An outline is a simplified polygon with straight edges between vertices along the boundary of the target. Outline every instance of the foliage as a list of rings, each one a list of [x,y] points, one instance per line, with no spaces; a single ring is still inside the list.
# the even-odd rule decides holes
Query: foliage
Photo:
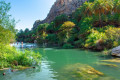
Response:
[[[10,15],[8,13],[10,9],[10,3],[6,3],[5,1],[0,1],[0,43],[7,44],[11,42],[14,42],[16,40],[14,39],[15,37],[16,30],[14,29],[15,25],[15,20],[13,19],[11,19]]]
[[[64,43],[63,48],[66,49],[74,48],[75,47],[70,44],[65,44]]]
[[[32,42],[37,39],[37,42],[40,44],[44,43],[53,44],[58,44],[58,45],[66,47],[73,46],[77,48],[88,48],[98,50],[102,50],[107,49],[120,45],[119,27],[120,25],[120,0],[89,0],[84,3],[77,9],[72,14],[68,15],[62,14],[63,15],[58,15],[52,22],[48,24],[49,23],[40,24],[36,29],[29,31],[29,36],[23,35],[25,34],[24,31],[19,32],[22,34],[18,35],[18,42],[19,40],[28,41],[32,39],[31,43]],[[22,35],[22,40],[21,38]],[[29,39],[26,38],[28,37]]]
[[[68,20],[68,16],[67,16],[64,14],[57,16],[54,20],[53,22],[55,23],[55,27],[57,27],[64,23],[64,22]]]
[[[92,47],[97,48],[99,46],[105,47],[104,46],[105,41],[106,42],[107,37],[105,33],[96,31],[97,30],[92,29],[91,32],[91,34],[90,34],[85,42],[85,47],[90,48],[94,48]]]
[[[26,51],[26,50],[23,52],[17,50],[13,47],[9,46],[10,42],[13,42],[14,41],[16,32],[15,27],[15,21],[13,18],[11,21],[10,14],[9,16],[8,12],[10,9],[10,3],[6,3],[5,1],[0,1],[0,68],[13,67],[28,66],[34,65],[32,64],[34,63],[38,64],[41,58],[41,55],[39,53],[35,53],[31,51]],[[27,37],[29,36],[28,33],[30,32],[27,28],[24,33],[22,30],[20,32],[22,33],[17,35],[20,35],[24,37]],[[25,32],[25,36],[24,35]]]
[[[74,45],[78,48],[84,47],[85,41],[83,38],[80,39],[74,42]]]
[[[61,31],[58,33],[58,37],[60,41],[68,42],[66,41],[70,38],[70,34],[72,30],[75,25],[73,22],[69,21],[65,22],[64,23],[60,28],[59,30]]]
[[[14,37],[15,37],[14,33],[11,32],[11,31],[0,26],[0,43],[4,44],[8,44],[13,41],[14,41]]]
[[[46,29],[47,33],[54,33],[56,31],[55,24],[54,22],[51,22]]]
[[[85,18],[79,22],[78,26],[80,29],[79,33],[81,34],[86,33],[87,33],[88,30],[92,28],[92,17],[87,17]]]
[[[107,30],[105,30],[106,35],[109,40],[109,41],[112,45],[112,47],[116,47],[116,46],[120,45],[120,28],[109,27]]]
[[[47,42],[51,44],[52,43],[57,43],[57,39],[58,41],[57,36],[56,34],[48,34],[48,36],[46,38]]]
[[[22,52],[15,49],[15,48],[8,45],[0,44],[0,68],[3,68],[16,66],[16,67],[21,65],[22,66],[30,66],[34,64],[38,64],[40,62],[41,56],[39,53],[35,53],[31,51],[28,51],[26,50]]]
[[[9,12],[11,7],[10,8],[10,3],[6,3],[5,1],[0,1],[0,26],[4,27],[4,28],[9,30],[13,32],[14,33],[16,33],[15,26],[16,23],[14,19],[13,19],[10,17],[12,16],[7,13]]]

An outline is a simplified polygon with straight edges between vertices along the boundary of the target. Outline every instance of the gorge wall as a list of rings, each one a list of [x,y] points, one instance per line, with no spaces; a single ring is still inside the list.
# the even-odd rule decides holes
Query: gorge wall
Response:
[[[44,23],[49,23],[54,20],[55,17],[61,14],[65,14],[68,15],[72,13],[74,11],[81,5],[86,1],[89,1],[87,0],[56,0],[56,1],[52,7],[50,11],[45,19],[46,20],[40,21],[41,20],[36,20],[33,26],[33,28],[36,28],[39,24]]]

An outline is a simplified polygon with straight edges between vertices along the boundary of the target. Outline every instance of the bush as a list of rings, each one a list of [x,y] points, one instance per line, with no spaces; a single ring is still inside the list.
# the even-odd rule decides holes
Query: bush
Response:
[[[105,30],[105,31],[107,38],[109,41],[106,42],[110,42],[106,45],[112,44],[110,48],[115,47],[119,45],[120,45],[120,28],[110,27],[109,28]]]
[[[85,42],[85,47],[88,48],[92,48],[96,49],[101,47],[103,50],[104,44],[106,41],[107,37],[105,33],[96,31],[97,30],[92,29],[91,32],[91,34],[90,34]]]
[[[31,51],[28,51],[26,50],[22,52],[17,50],[13,47],[11,47],[8,45],[6,46],[2,44],[0,44],[0,68],[3,68],[17,66],[15,67],[20,66],[32,66],[34,63],[34,65],[39,63],[41,58],[41,55],[39,53],[35,53]]]
[[[92,19],[92,17],[88,17],[84,18],[84,19],[80,21],[78,25],[80,29],[79,34],[82,34],[87,33],[88,30],[92,28],[92,22],[93,24]]]
[[[49,43],[56,43],[58,39],[57,40],[57,35],[55,34],[48,34],[48,37],[47,35],[46,39],[48,42]]]
[[[64,44],[63,47],[65,49],[70,49],[75,47],[70,44]]]
[[[78,48],[84,47],[85,41],[85,40],[81,38],[81,39],[78,40],[74,42],[75,46]]]

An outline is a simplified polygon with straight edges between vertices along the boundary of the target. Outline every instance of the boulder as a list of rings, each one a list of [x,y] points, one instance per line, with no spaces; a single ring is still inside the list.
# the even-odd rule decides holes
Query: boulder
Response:
[[[113,48],[111,54],[113,56],[115,56],[120,57],[120,46]]]

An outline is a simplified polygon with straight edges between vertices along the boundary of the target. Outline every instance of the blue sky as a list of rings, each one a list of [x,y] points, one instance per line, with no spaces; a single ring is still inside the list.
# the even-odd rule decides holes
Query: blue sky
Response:
[[[25,30],[23,29],[27,28],[31,29],[33,26],[33,22],[34,24],[35,20],[40,20],[38,19],[43,20],[45,17],[46,19],[47,14],[48,14],[50,9],[56,0],[6,0],[4,1],[9,2],[11,3],[11,7],[10,14],[11,14],[14,19],[15,17],[16,22],[18,20],[20,20],[18,24],[17,22],[16,29],[20,30],[21,29]]]

